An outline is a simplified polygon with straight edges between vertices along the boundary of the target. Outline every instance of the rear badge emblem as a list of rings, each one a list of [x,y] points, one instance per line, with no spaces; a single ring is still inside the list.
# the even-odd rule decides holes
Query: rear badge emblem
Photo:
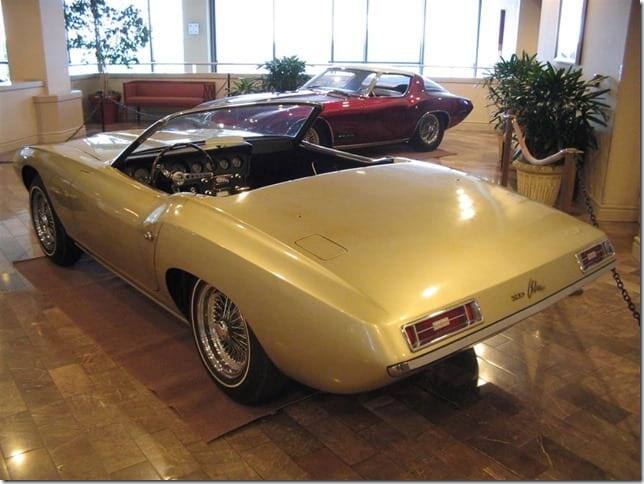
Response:
[[[512,301],[516,301],[521,299],[527,295],[527,299],[531,299],[534,294],[541,291],[545,290],[545,286],[541,285],[537,280],[530,279],[528,283],[527,291],[523,291],[515,293],[511,297]]]

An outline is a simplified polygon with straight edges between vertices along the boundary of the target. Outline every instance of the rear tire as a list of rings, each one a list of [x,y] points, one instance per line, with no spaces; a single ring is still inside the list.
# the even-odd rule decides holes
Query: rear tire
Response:
[[[56,264],[62,266],[72,266],[80,257],[83,253],[74,242],[67,234],[52,205],[41,178],[37,175],[33,180],[29,188],[30,200],[30,210],[32,223],[41,247],[45,255]]]
[[[437,149],[441,143],[444,135],[445,128],[445,124],[441,117],[435,113],[426,113],[419,121],[414,134],[410,140],[410,143],[413,148],[419,151],[431,151]]]
[[[202,280],[198,280],[192,290],[190,304],[190,318],[196,345],[202,362],[212,378],[222,391],[233,400],[243,404],[255,404],[265,402],[279,395],[288,380],[273,364],[263,349],[237,306],[223,293]]]

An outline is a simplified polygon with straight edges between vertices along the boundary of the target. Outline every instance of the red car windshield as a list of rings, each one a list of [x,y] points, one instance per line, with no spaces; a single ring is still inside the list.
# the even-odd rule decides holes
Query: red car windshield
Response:
[[[322,73],[313,78],[303,85],[301,89],[316,89],[341,91],[358,95],[366,95],[368,92],[372,83],[376,76],[376,73],[364,70],[336,68],[334,69],[328,69]]]

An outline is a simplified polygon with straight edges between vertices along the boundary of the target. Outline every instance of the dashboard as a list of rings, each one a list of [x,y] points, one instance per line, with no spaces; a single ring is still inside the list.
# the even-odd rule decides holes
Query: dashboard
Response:
[[[250,167],[252,147],[248,142],[230,147],[210,149],[206,146],[176,145],[176,151],[171,148],[164,152],[132,157],[123,169],[124,173],[139,182],[170,193],[189,192],[220,196],[245,190]]]

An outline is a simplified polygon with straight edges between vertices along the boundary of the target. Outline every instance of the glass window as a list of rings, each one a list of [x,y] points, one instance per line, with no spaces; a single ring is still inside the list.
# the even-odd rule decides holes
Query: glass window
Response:
[[[485,75],[488,68],[494,65],[500,57],[508,58],[516,51],[519,7],[517,0],[483,0],[480,24],[478,67],[477,78]]]
[[[369,62],[399,63],[410,62],[418,64],[420,55],[420,49],[422,34],[422,25],[424,10],[424,0],[399,0],[395,2],[388,0],[370,0],[368,18],[368,51],[367,58]]]
[[[69,49],[69,73],[73,75],[95,73],[98,71],[96,54],[94,49],[80,48]],[[106,72],[151,72],[150,42],[148,44],[138,49],[136,53],[136,58],[140,64],[131,63],[129,67],[124,65],[106,65]],[[148,0],[107,0],[106,5],[120,11],[130,6],[132,6],[138,10],[139,15],[143,21],[144,25],[148,26]],[[68,38],[76,36],[86,39],[91,39],[95,36],[91,24],[92,20],[89,16],[86,20],[86,25],[82,28],[67,32]],[[66,4],[71,5],[74,0],[65,0]]]
[[[257,73],[257,65],[273,58],[273,6],[271,1],[263,0],[217,0],[215,16],[216,28],[216,49],[219,72],[249,73]]]
[[[374,95],[386,97],[398,97],[405,94],[411,81],[411,77],[405,75],[393,74],[382,74],[378,79],[374,91]]]
[[[333,0],[333,60],[336,62],[362,62],[364,59],[364,51],[366,31],[366,20],[367,0]]]
[[[326,64],[330,62],[331,58],[331,0],[275,0],[275,57],[291,56],[296,55],[308,64]]]
[[[366,94],[375,76],[373,72],[366,70],[329,68],[309,81],[302,87],[305,89],[319,89],[329,91],[339,91],[358,94],[362,95]]]
[[[6,45],[6,36],[3,17],[2,6],[0,2],[0,83],[10,80],[9,71],[8,58],[7,54]]]
[[[185,72],[184,62],[183,15],[182,0],[150,0],[150,10],[152,37],[152,53],[155,64],[154,72],[173,73]],[[130,0],[123,0],[130,3]]]
[[[424,60],[425,67],[423,73],[427,75],[439,77],[473,77],[476,60],[477,27],[479,4],[479,0],[452,0],[448,2],[441,0],[427,0],[425,29]]]
[[[441,85],[426,77],[423,78],[424,84],[424,89],[427,91],[432,92],[443,91],[445,90]]]

